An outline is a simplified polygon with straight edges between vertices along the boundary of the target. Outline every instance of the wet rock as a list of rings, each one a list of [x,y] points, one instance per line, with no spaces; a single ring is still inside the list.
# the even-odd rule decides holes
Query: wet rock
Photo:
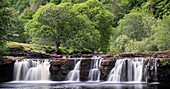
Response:
[[[0,82],[3,82],[12,81],[13,77],[13,71],[14,61],[9,59],[3,59],[5,60],[0,60],[0,73],[1,71],[0,76]]]
[[[65,66],[67,70],[71,70],[74,69],[75,64],[75,60],[73,59],[67,59],[66,64]]]
[[[61,67],[61,69],[65,71],[66,69],[66,67]]]
[[[100,79],[106,81],[108,76],[110,72],[114,66],[101,66],[100,68],[101,74]]]
[[[60,68],[56,66],[52,66],[52,70],[56,71],[60,70]]]
[[[114,57],[115,53],[111,54],[107,54],[103,56],[101,57],[105,59],[107,58]]]
[[[51,64],[50,69],[51,76],[50,74],[50,76],[51,80],[56,81],[62,81],[66,80],[67,74],[72,70],[73,70],[75,64],[74,63],[74,59],[60,58],[55,58],[49,63]]]
[[[80,65],[80,81],[87,81],[88,79],[89,71],[91,67],[91,59],[82,59]]]
[[[102,60],[100,68],[101,74],[100,79],[104,81],[106,81],[108,76],[110,72],[114,66],[115,65],[116,59],[112,57],[113,58],[107,58],[104,60]]]
[[[158,77],[158,81],[163,82],[170,82],[170,65],[168,63],[170,62],[170,58],[166,58],[162,59],[162,58],[158,60],[158,67],[157,65],[158,69],[157,67]],[[166,65],[166,63],[167,63],[167,64]]]
[[[114,60],[102,60],[101,65],[102,66],[114,66],[114,65],[116,61]]]
[[[91,54],[82,54],[82,57],[89,58],[91,58],[95,55]]]

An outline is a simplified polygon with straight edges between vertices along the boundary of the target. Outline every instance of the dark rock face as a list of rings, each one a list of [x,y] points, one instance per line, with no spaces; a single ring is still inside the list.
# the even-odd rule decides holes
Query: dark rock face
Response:
[[[50,79],[51,77],[51,80],[56,81],[61,81],[66,80],[67,75],[70,71],[74,69],[74,64],[75,66],[74,59],[66,59],[62,58],[58,58],[51,61],[50,71],[51,73]]]
[[[157,70],[158,74],[158,81],[163,82],[170,82],[170,65],[169,64],[165,65],[163,65],[163,61],[158,60]],[[166,61],[170,61],[170,59],[165,59],[167,60],[163,60]],[[161,58],[161,60],[162,60],[162,59]]]
[[[80,81],[88,81],[89,69],[90,71],[91,65],[91,60],[93,59],[81,59],[80,68]]]
[[[101,74],[100,79],[104,81],[106,81],[108,76],[108,75],[114,66],[116,61],[115,59],[109,59],[105,60],[102,60],[100,68]]]
[[[61,81],[66,80],[67,75],[70,71],[74,69],[75,65],[75,61],[74,59],[64,58],[57,58],[51,61],[50,71],[51,73],[50,79],[51,77],[51,80],[56,81]],[[87,81],[88,79],[89,71],[91,67],[91,59],[81,59],[80,68],[80,81]]]
[[[14,61],[6,59],[4,60],[0,60],[0,82],[3,82],[12,81],[13,77],[13,71]]]
[[[165,82],[170,82],[170,65],[163,65],[163,61],[167,61],[170,60],[170,59],[156,59],[158,60],[154,59],[146,59],[144,60],[143,73],[143,77],[144,75],[143,80],[147,80],[145,78],[146,76],[145,75],[146,73],[145,68],[147,69],[147,73],[148,76],[147,81],[154,82],[152,81]],[[155,78],[156,73],[155,72],[155,60],[157,62],[156,67],[157,65],[157,78]],[[147,68],[146,67],[146,66],[149,62],[149,66]]]

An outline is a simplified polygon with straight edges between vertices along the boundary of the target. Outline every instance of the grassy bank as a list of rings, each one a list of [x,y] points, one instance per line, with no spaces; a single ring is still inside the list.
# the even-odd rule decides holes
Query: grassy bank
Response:
[[[29,44],[23,43],[11,42],[7,42],[7,47],[8,49],[12,48],[23,47],[23,50],[28,51],[28,50],[32,51],[41,52],[46,52],[49,51],[47,52],[54,51],[55,51],[55,46],[47,46],[35,44]],[[64,47],[59,47],[59,54],[66,54],[81,53],[91,53],[91,51],[86,49],[79,50],[73,49],[67,49]]]
[[[46,51],[44,50],[55,50],[55,47],[53,46],[46,46],[34,44],[18,43],[16,42],[7,42],[7,48],[13,48],[22,46],[26,52],[27,51],[30,50],[31,51],[44,52]]]

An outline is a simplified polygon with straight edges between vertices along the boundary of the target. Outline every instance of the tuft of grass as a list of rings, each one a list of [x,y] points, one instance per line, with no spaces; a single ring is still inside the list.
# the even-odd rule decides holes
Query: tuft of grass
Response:
[[[119,57],[121,56],[118,54],[113,56],[116,57],[114,58]]]

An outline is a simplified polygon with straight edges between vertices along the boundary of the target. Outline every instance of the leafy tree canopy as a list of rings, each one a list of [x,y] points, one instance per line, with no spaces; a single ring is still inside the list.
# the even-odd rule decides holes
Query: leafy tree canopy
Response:
[[[33,17],[33,20],[29,21],[26,25],[25,28],[28,34],[33,38],[42,38],[50,40],[54,42],[55,42],[56,47],[56,51],[58,51],[58,47],[59,47],[62,45],[68,46],[72,45],[72,46],[80,48],[85,47],[89,48],[94,49],[98,48],[98,43],[94,44],[91,43],[92,41],[90,40],[96,40],[101,36],[97,33],[99,33],[94,27],[91,22],[86,15],[79,14],[78,12],[72,9],[72,4],[70,3],[64,3],[57,5],[51,3],[41,7],[35,14]],[[73,44],[65,45],[65,43],[69,43],[71,42]],[[92,44],[84,44],[88,42],[89,42]],[[93,36],[94,35],[96,36]],[[76,43],[77,42],[79,43]],[[85,45],[87,46],[84,46]],[[91,46],[88,46],[89,45]],[[95,46],[92,46],[93,45]],[[96,48],[93,48],[94,47]]]
[[[79,4],[75,4],[73,7],[73,9],[77,11],[82,14],[87,15],[87,17],[91,20],[95,27],[95,29],[97,29],[100,33],[101,37],[100,38],[100,45],[101,51],[105,52],[108,51],[110,36],[112,34],[113,28],[112,26],[114,25],[114,18],[113,14],[112,14],[106,10],[105,9],[102,3],[101,3],[97,0],[88,0],[87,2]]]
[[[7,32],[11,25],[12,15],[12,9],[10,7],[10,2],[9,4],[8,0],[1,0],[0,3],[0,56],[4,54],[5,52],[5,48],[6,38]]]

